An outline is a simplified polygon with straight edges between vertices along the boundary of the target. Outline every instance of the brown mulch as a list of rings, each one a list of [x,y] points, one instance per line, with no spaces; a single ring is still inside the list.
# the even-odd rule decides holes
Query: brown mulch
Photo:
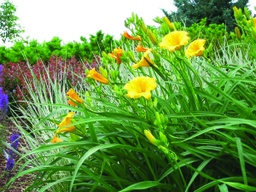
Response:
[[[30,184],[33,179],[34,178],[30,175],[25,175],[19,178],[18,178],[7,190],[5,186],[12,177],[13,176],[17,173],[18,169],[21,166],[17,165],[13,167],[15,168],[10,172],[12,173],[7,173],[5,169],[6,169],[6,158],[3,152],[2,153],[0,157],[0,191],[3,192],[23,192]],[[8,121],[4,122],[5,128],[5,130],[7,130],[6,136],[6,140],[5,141],[9,143],[11,134],[15,133],[19,133],[19,131],[8,119],[6,120]],[[20,137],[18,151],[22,154],[21,146],[26,146],[26,145],[22,137]],[[5,150],[8,154],[9,150],[9,149],[5,147]],[[17,162],[19,157],[16,157],[15,163],[16,162]]]

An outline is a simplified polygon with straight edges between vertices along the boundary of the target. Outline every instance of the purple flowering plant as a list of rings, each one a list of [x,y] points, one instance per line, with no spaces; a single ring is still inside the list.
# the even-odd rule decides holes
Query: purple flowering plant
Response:
[[[13,168],[15,164],[16,152],[18,149],[19,142],[20,136],[20,135],[21,134],[15,133],[10,136],[10,147],[8,155],[6,152],[6,160],[7,158],[6,165],[6,171],[10,173]]]
[[[8,110],[8,94],[5,94],[1,86],[0,88],[0,118],[2,121],[7,114]]]
[[[4,88],[0,87],[0,118],[1,120],[4,119],[4,118],[6,115],[8,111],[8,94],[5,94],[3,89]],[[0,65],[0,83],[2,82],[3,78],[3,65]]]

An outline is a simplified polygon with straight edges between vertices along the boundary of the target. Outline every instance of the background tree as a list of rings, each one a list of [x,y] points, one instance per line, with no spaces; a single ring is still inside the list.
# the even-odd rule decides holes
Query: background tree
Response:
[[[233,7],[236,6],[239,8],[242,8],[247,7],[248,1],[249,0],[239,0],[235,2],[231,0],[174,0],[174,4],[177,8],[177,10],[178,11],[169,13],[165,10],[163,10],[164,14],[172,21],[182,21],[185,25],[189,27],[190,26],[194,23],[201,22],[199,21],[203,18],[207,18],[207,24],[214,23],[219,24],[224,23],[226,26],[228,31],[230,31],[234,29],[235,22],[234,17],[233,11]]]
[[[13,3],[12,4],[9,0],[5,0],[0,6],[0,37],[3,43],[8,42],[6,41],[12,42],[15,38],[19,37],[21,32],[24,32],[22,31],[20,26],[17,22],[19,18],[15,15],[16,9]]]

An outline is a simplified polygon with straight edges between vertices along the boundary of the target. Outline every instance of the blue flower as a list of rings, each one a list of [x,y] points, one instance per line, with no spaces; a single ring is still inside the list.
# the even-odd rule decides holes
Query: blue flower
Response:
[[[17,151],[18,149],[20,135],[16,133],[15,133],[10,136],[10,143],[11,147],[9,151],[9,154],[6,154],[7,161],[6,162],[6,171],[10,172],[13,168],[15,163],[15,158],[16,154],[13,150]]]
[[[2,88],[0,88],[0,109],[2,112],[2,113],[6,114],[8,110],[8,94],[6,94],[4,93]]]
[[[8,158],[6,164],[6,171],[11,171],[13,169],[15,162],[16,161],[12,158]]]
[[[12,134],[10,137],[10,141],[12,148],[15,148],[13,149],[17,150],[20,136],[20,134],[16,133]]]
[[[13,151],[12,149],[16,150],[17,152],[18,148],[19,141],[20,135],[15,133],[11,135],[10,138],[11,148],[9,152],[10,159],[11,158],[15,158],[15,154],[16,155]]]

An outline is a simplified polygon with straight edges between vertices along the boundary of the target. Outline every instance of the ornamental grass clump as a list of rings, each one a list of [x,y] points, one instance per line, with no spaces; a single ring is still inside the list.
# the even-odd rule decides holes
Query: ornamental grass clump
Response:
[[[227,46],[215,53],[207,54],[209,48],[207,44],[208,39],[198,37],[192,39],[187,31],[179,29],[178,25],[171,29],[165,22],[158,28],[144,25],[144,20],[133,14],[125,23],[130,32],[125,33],[119,48],[123,50],[120,63],[108,53],[103,53],[102,64],[98,69],[86,70],[84,81],[73,86],[64,83],[61,89],[56,89],[53,100],[39,100],[30,103],[30,110],[37,112],[36,116],[32,115],[29,120],[34,125],[30,130],[36,139],[32,139],[29,133],[25,131],[25,136],[31,145],[31,150],[23,158],[30,156],[37,157],[27,161],[10,183],[17,178],[25,174],[37,173],[37,177],[27,190],[48,191],[60,190],[65,191],[170,191],[180,192],[193,191],[199,192],[208,191],[256,191],[256,147],[255,89],[256,61],[247,58],[242,54],[234,54],[224,51],[233,45],[238,47],[237,53],[250,52],[235,42],[227,41]],[[143,59],[150,64],[137,67],[131,67],[135,64],[139,64]],[[136,50],[137,45],[142,45],[147,48],[146,52]],[[28,112],[23,110],[24,116],[28,116]],[[28,169],[24,169],[28,165],[33,165]],[[52,109],[42,111],[47,108]]]
[[[57,79],[61,82],[63,77],[66,76],[68,77],[65,77],[72,86],[75,86],[82,77],[86,77],[84,73],[85,69],[97,68],[100,61],[97,56],[91,63],[84,63],[80,61],[73,57],[71,59],[65,60],[60,57],[52,56],[49,61],[45,63],[40,60],[38,60],[35,64],[31,65],[30,63],[21,62],[17,63],[8,63],[4,64],[3,73],[3,81],[0,83],[3,87],[6,92],[8,92],[12,101],[11,103],[17,103],[21,104],[25,97],[30,97],[30,85],[28,88],[26,81],[32,81],[35,77],[38,81],[43,80],[45,84],[49,84]],[[37,87],[33,87],[34,91],[36,92]],[[51,90],[47,90],[49,95]]]

